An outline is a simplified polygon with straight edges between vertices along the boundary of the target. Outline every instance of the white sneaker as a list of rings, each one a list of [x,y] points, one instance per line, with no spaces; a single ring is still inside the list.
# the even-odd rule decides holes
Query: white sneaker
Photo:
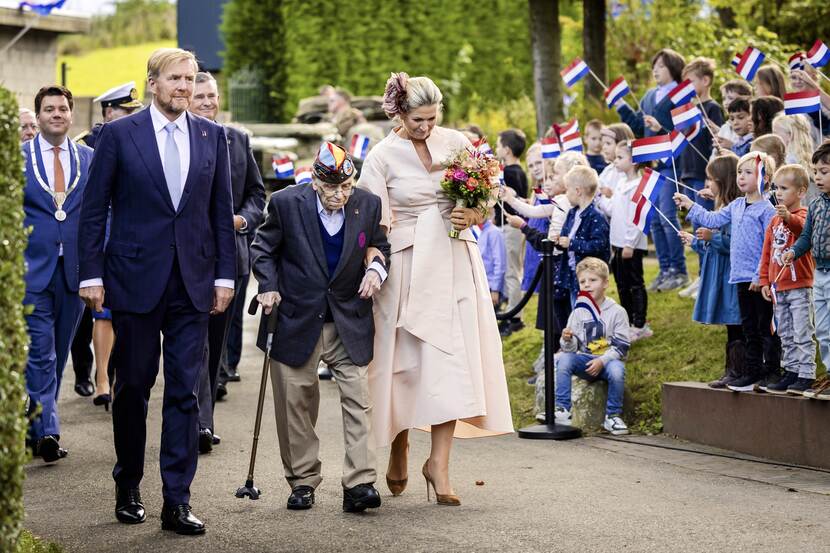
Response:
[[[624,422],[620,417],[616,415],[611,417],[606,417],[603,424],[603,428],[607,431],[613,435],[625,435],[629,434],[629,430]]]
[[[544,412],[540,412],[535,415],[535,419],[539,422],[541,423],[545,423],[546,419],[546,415]]]
[[[698,277],[688,286],[679,292],[678,293],[679,296],[688,298],[697,292],[700,284],[700,278]]]
[[[571,413],[567,410],[561,407],[556,407],[554,415],[555,423],[560,424],[566,426],[572,426],[572,418]]]
[[[630,329],[630,333],[629,340],[631,344],[639,340],[645,339],[653,336],[653,331],[647,323],[642,328],[632,327]]]

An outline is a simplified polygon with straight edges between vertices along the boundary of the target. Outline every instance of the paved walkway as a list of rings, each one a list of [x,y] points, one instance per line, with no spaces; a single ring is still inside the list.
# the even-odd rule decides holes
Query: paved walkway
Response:
[[[427,503],[419,468],[428,453],[428,435],[414,431],[410,462],[411,484],[402,497],[392,498],[383,482],[379,486],[384,500],[381,510],[360,515],[342,513],[339,478],[342,455],[342,433],[335,384],[322,382],[322,405],[319,427],[324,478],[314,510],[290,513],[284,507],[288,492],[277,452],[270,389],[267,397],[256,482],[265,493],[259,501],[235,499],[233,491],[244,482],[262,357],[250,346],[241,364],[242,382],[230,385],[230,397],[217,408],[217,430],[224,442],[209,455],[202,456],[192,490],[194,512],[206,522],[208,534],[193,539],[161,531],[158,519],[162,503],[157,461],[160,429],[161,378],[150,403],[146,474],[142,489],[149,521],[137,526],[118,525],[113,514],[114,499],[111,471],[114,460],[110,415],[73,393],[70,381],[63,387],[61,405],[64,444],[71,456],[50,467],[36,460],[27,467],[25,491],[26,527],[38,536],[60,543],[67,551],[124,552],[133,551],[199,552],[449,551],[594,552],[769,551],[780,552],[829,551],[830,474],[774,467],[595,438],[560,443],[520,440],[514,436],[456,442],[452,462],[452,482],[464,505],[456,509]],[[254,320],[246,320],[246,344],[253,342]],[[388,452],[380,451],[381,483]]]

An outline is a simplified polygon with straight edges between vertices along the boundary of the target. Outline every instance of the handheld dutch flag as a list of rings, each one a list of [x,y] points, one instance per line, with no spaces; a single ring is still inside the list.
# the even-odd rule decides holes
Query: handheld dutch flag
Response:
[[[272,165],[276,178],[281,179],[288,179],[294,177],[294,168],[293,163],[290,158],[284,157],[272,156]]]
[[[647,168],[644,173],[639,184],[632,197],[632,202],[635,203],[635,208],[632,214],[632,222],[640,231],[645,233],[649,226],[654,210],[654,204],[659,194],[660,189],[666,182],[664,177],[660,173]]]
[[[703,119],[702,113],[696,105],[692,103],[685,104],[670,111],[675,129],[684,129]]]
[[[620,76],[608,87],[604,93],[604,96],[607,106],[612,109],[618,101],[630,93],[630,88],[624,77]]]
[[[560,155],[560,148],[558,140],[554,137],[548,137],[541,140],[542,159],[554,159]]]
[[[577,131],[572,133],[561,137],[563,151],[583,151],[583,146],[581,137],[580,133]]]
[[[671,156],[672,148],[671,138],[670,134],[665,134],[634,140],[632,143],[632,161],[635,163],[642,163],[668,157]]]
[[[473,147],[480,153],[487,155],[493,155],[493,151],[487,141],[486,137],[483,137],[477,141],[473,142]]]
[[[741,53],[736,53],[731,62],[732,65],[736,67],[740,64],[741,59],[742,55]]]
[[[803,52],[797,52],[788,59],[788,65],[790,70],[800,69],[800,70],[804,68],[804,60],[805,56]]]
[[[690,127],[681,131],[684,134],[687,141],[690,142],[694,141],[700,133],[702,129],[702,122],[697,122]]]
[[[819,90],[812,90],[803,92],[785,93],[784,98],[785,114],[789,115],[809,113],[819,111],[821,107],[820,93]]]
[[[46,2],[20,1],[18,5],[18,10],[27,7],[38,15],[42,16],[49,15],[52,10],[61,8],[65,4],[66,0],[56,0],[58,1]]]
[[[312,173],[311,168],[307,167],[302,167],[297,170],[295,177],[295,183],[301,185],[306,184],[310,184],[312,181]]]
[[[588,291],[579,291],[574,305],[574,310],[579,309],[584,309],[590,314],[594,322],[599,322],[600,320],[601,310],[594,299]]]
[[[736,72],[747,81],[752,81],[755,75],[755,74],[762,64],[765,58],[765,54],[756,48],[750,46],[742,53],[740,62],[736,67]]]
[[[558,138],[561,140],[563,136],[566,136],[579,131],[579,126],[578,119],[565,123],[561,126],[555,123],[551,127]]]
[[[574,61],[561,71],[560,73],[567,86],[571,87],[588,74],[590,70],[588,66],[582,59],[577,57]]]
[[[350,149],[350,154],[354,157],[361,159],[365,158],[368,152],[370,140],[368,136],[360,134],[355,134],[352,139]]]
[[[503,186],[505,184],[504,175],[504,164],[500,164],[499,167],[499,186]]]
[[[690,80],[686,79],[674,88],[668,95],[674,106],[681,106],[691,101],[696,96],[696,92],[693,85]]]
[[[756,167],[757,185],[759,194],[763,194],[764,190],[765,182],[765,165],[761,156],[759,154],[756,158]]]
[[[807,53],[806,60],[814,67],[818,68],[823,67],[830,62],[830,49],[820,40],[816,40],[816,41]]]
[[[684,149],[688,146],[689,142],[686,139],[685,135],[680,130],[674,130],[670,133],[672,144],[672,152],[671,159],[677,159]],[[667,163],[670,158],[661,158],[660,162]]]

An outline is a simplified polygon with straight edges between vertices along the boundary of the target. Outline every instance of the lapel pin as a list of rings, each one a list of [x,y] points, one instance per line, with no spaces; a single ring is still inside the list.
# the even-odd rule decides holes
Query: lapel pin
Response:
[[[207,132],[204,130],[201,131],[202,137],[207,137]]]
[[[355,208],[354,213],[355,215],[359,215],[359,209],[357,208]]]

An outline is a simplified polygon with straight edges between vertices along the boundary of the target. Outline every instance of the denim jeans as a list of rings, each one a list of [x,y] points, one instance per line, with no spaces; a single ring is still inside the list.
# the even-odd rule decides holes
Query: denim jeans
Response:
[[[683,245],[673,225],[679,230],[680,226],[673,197],[677,187],[668,180],[660,189],[656,206],[671,223],[667,222],[660,214],[655,212],[652,216],[650,229],[656,252],[661,273],[666,274],[670,273],[681,274],[687,274]],[[672,168],[665,168],[660,171],[666,177],[673,178]]]
[[[825,367],[830,367],[830,271],[817,268],[815,272],[813,290],[814,298],[815,320],[815,333],[819,346],[820,355]]]
[[[599,356],[581,353],[569,353],[561,352],[556,368],[555,387],[555,406],[571,410],[571,376],[575,375],[590,382],[601,380],[608,382],[608,391],[606,409],[606,416],[622,415],[625,372],[625,367],[623,361],[615,360],[609,361],[595,378],[586,372],[587,363]]]

